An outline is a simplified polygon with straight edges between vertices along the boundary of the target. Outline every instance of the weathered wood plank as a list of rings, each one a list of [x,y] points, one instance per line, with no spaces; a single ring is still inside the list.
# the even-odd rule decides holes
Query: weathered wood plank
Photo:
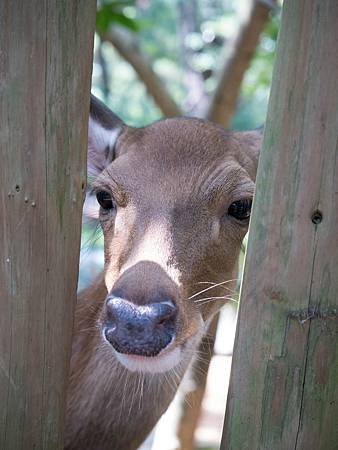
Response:
[[[263,148],[258,174],[256,196],[247,254],[231,379],[222,445],[221,449],[312,450],[335,450],[338,443],[338,248],[338,3],[334,0],[285,0]]]
[[[85,182],[86,145],[93,35],[95,18],[95,1],[35,0],[24,2],[17,0],[3,0],[0,7],[0,138],[1,163],[0,168],[1,187],[0,193],[0,449],[62,449],[62,436],[69,353],[70,349],[73,309],[75,305],[82,205]]]

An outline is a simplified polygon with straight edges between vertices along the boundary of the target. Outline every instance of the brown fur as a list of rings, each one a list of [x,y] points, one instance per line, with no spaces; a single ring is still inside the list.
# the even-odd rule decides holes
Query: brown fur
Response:
[[[101,215],[101,223],[105,239],[105,272],[89,289],[80,295],[77,307],[69,392],[66,441],[66,449],[109,450],[133,450],[139,446],[167,408],[175,393],[174,386],[178,385],[197,347],[208,321],[226,300],[217,300],[199,304],[193,301],[205,297],[219,297],[228,295],[234,287],[234,282],[218,287],[191,299],[188,298],[207,286],[199,282],[217,283],[237,278],[237,264],[241,243],[248,226],[227,215],[227,210],[232,201],[253,196],[261,133],[256,131],[243,133],[228,132],[211,123],[196,119],[178,118],[160,121],[141,129],[134,129],[124,126],[114,148],[115,159],[106,166],[95,182],[95,189],[111,191],[119,205],[116,217],[110,213]],[[117,361],[109,344],[103,340],[100,325],[105,316],[104,300],[113,287],[122,289],[128,299],[137,304],[147,303],[160,291],[174,299],[179,308],[175,345],[184,348],[184,356],[180,364],[168,373],[151,374],[130,372]],[[99,166],[99,156],[95,154],[95,167]]]

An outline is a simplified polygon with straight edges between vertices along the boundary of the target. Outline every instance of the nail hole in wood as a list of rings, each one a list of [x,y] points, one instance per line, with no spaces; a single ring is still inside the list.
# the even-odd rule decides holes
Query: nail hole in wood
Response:
[[[323,218],[323,217],[322,213],[318,210],[316,210],[312,215],[311,219],[313,223],[313,224],[317,225],[321,223]]]

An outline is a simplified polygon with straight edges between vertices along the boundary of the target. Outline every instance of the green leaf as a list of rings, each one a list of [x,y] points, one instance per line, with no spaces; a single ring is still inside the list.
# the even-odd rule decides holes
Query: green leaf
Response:
[[[98,8],[96,16],[96,27],[98,31],[105,32],[111,25],[118,24],[132,31],[137,32],[140,28],[139,24],[136,20],[131,18],[127,16],[123,13],[123,7],[134,4],[134,1],[127,0],[125,1],[117,0],[115,1],[106,1]]]

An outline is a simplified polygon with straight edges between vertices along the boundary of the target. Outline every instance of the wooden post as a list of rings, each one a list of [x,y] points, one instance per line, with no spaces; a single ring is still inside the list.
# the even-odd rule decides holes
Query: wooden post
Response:
[[[230,386],[223,438],[221,448],[229,450],[290,450],[337,450],[338,433],[338,204],[338,2],[334,0],[285,0],[263,148],[259,169],[255,202],[250,232]]]
[[[0,276],[0,446],[1,450],[63,449],[62,435],[74,306],[76,299],[82,206],[86,182],[85,165],[93,37],[95,18],[95,1],[41,0],[2,0],[0,7]]]

